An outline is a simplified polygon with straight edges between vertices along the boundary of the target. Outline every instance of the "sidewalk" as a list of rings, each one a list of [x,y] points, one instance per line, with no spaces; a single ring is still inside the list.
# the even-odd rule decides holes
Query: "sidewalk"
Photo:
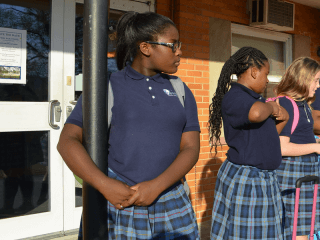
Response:
[[[55,240],[77,240],[78,239],[78,235],[77,234],[75,235],[67,236],[56,238],[53,239]]]
[[[31,238],[23,239],[26,240],[76,240],[78,239],[78,235],[76,232],[74,235],[75,230],[72,231],[73,234],[72,235],[62,236],[58,236],[58,234],[55,235],[50,237],[49,235],[45,236],[40,236]],[[199,223],[200,237],[201,235],[200,239],[203,240],[210,240],[211,220],[210,222],[207,222],[200,224]]]

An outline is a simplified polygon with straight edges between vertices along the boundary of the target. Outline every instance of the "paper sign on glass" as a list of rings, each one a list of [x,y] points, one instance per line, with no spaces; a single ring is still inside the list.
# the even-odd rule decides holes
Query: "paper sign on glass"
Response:
[[[26,40],[27,30],[20,30],[8,28],[0,28],[0,83],[22,84],[26,84],[26,53],[27,55],[26,46]]]

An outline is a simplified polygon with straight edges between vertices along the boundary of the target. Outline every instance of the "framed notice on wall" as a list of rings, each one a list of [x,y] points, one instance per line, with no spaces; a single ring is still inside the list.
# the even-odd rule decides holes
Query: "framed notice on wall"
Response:
[[[26,84],[26,53],[27,55],[26,46],[26,42],[27,30],[21,30],[6,28],[0,28],[0,83],[22,84]]]

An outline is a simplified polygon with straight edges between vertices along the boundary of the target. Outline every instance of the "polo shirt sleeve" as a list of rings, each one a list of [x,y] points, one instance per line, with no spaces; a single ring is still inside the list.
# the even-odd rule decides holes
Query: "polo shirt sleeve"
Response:
[[[82,104],[82,94],[77,101],[77,103],[70,115],[66,121],[66,123],[68,123],[76,125],[82,128],[83,124]]]
[[[291,137],[291,130],[293,122],[293,118],[294,114],[293,106],[290,100],[284,97],[280,97],[282,98],[279,98],[279,102],[281,107],[285,108],[289,115],[289,120],[285,126],[280,134],[280,136],[284,136]]]
[[[185,107],[184,105],[186,116],[186,124],[183,130],[183,132],[194,131],[199,131],[200,133],[200,128],[198,118],[197,105],[194,97],[191,91],[186,85],[184,82],[185,94],[185,102],[184,100]]]
[[[320,111],[320,89],[317,89],[315,95],[316,99],[315,100],[312,104],[313,109],[316,110]]]
[[[229,122],[233,128],[240,128],[248,125],[252,123],[249,120],[249,112],[252,106],[252,105],[258,100],[248,94],[243,93],[245,94],[241,94],[229,95],[223,102],[223,107],[225,111],[226,117],[227,117]]]

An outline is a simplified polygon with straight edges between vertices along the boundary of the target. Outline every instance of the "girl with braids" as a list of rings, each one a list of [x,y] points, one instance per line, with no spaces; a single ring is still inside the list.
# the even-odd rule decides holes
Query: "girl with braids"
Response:
[[[314,122],[312,116],[310,105],[314,100],[315,91],[319,87],[320,71],[320,66],[318,62],[308,57],[303,57],[297,59],[290,65],[279,84],[275,89],[277,96],[285,96],[289,97],[295,101],[298,107],[299,113],[299,120],[293,133],[291,130],[293,123],[294,113],[293,106],[290,100],[284,97],[280,98],[280,103],[287,111],[290,117],[288,123],[283,129],[280,135],[281,150],[283,158],[281,164],[277,170],[279,186],[282,192],[285,209],[285,239],[292,239],[294,209],[295,197],[295,186],[296,180],[307,175],[314,175],[319,176],[319,169],[318,154],[320,154],[320,145],[316,142],[313,131],[313,126]],[[300,195],[300,201],[298,218],[297,239],[304,240],[308,240],[307,236],[310,232],[313,195],[313,182],[302,184]],[[315,229],[317,233],[320,229],[320,212],[318,207],[316,212]],[[319,194],[317,203],[320,201]]]
[[[118,72],[112,74],[110,78],[114,99],[109,139],[108,176],[97,168],[81,144],[82,128],[82,121],[81,98],[68,119],[61,134],[58,148],[60,153],[71,170],[78,176],[102,193],[108,201],[108,228],[109,239],[199,239],[198,227],[191,203],[183,187],[181,180],[197,162],[200,148],[199,134],[200,130],[198,119],[196,102],[190,89],[184,84],[184,107],[181,103],[170,81],[173,77],[178,82],[177,77],[167,75],[177,72],[182,53],[178,30],[173,22],[168,18],[152,12],[143,13],[127,12],[120,19],[117,26],[117,42],[116,53]]]
[[[252,47],[243,47],[236,52],[223,66],[218,82],[217,89],[210,106],[210,114],[209,127],[211,144],[215,146],[215,151],[217,152],[217,142],[220,137],[223,119],[225,139],[229,147],[227,158],[220,167],[217,177],[212,215],[211,240],[228,240],[232,239],[243,240],[251,239],[268,240],[283,239],[282,220],[282,201],[279,187],[277,181],[275,170],[281,163],[280,143],[278,134],[284,126],[288,120],[288,113],[276,102],[266,102],[260,94],[264,92],[268,83],[269,65],[268,60],[262,52]],[[233,74],[237,75],[237,82],[232,82],[231,78]]]

